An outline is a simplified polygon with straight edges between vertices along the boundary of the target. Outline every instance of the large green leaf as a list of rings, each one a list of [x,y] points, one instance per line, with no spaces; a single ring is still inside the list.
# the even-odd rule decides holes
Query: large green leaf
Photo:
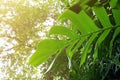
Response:
[[[111,0],[110,3],[111,8],[112,6],[112,11],[114,19],[117,25],[120,25],[120,5],[118,1],[119,0]]]
[[[80,20],[78,16],[79,15],[74,12],[70,10],[66,10],[62,15],[60,18],[62,20],[69,19],[72,23],[72,24],[76,25],[73,27],[77,27],[75,29],[80,31],[82,33],[87,33],[88,31],[83,28],[85,27],[81,27],[81,29],[78,27],[82,26],[78,23],[81,22],[78,20]]]
[[[82,34],[85,34],[98,30],[98,28],[94,23],[92,19],[83,11],[82,11],[78,14],[77,14],[74,12],[70,10],[66,10],[60,18],[61,19],[67,19],[71,20],[71,22],[75,25],[72,27],[77,27],[75,29],[79,30]]]
[[[108,15],[104,7],[95,7],[97,6],[93,7],[93,12],[94,10],[95,14],[100,21],[104,28],[105,27],[111,27],[112,25],[110,22]]]
[[[53,34],[65,35],[71,39],[75,39],[78,38],[78,34],[67,28],[62,26],[54,26],[50,29],[49,33],[50,35]]]
[[[120,25],[120,9],[113,9],[112,12],[113,12],[113,16],[117,25]]]
[[[78,15],[80,27],[79,26],[80,30],[82,26],[86,31],[87,29],[87,32],[85,33],[84,34],[96,31],[100,29],[95,25],[95,24],[93,20],[85,13],[86,12],[82,10]]]
[[[45,40],[44,40],[40,42],[36,51],[30,58],[29,63],[30,64],[34,66],[37,66],[47,60],[50,56],[54,54],[61,49],[64,48],[67,42],[68,41],[62,40],[57,40],[51,39],[47,39]]]

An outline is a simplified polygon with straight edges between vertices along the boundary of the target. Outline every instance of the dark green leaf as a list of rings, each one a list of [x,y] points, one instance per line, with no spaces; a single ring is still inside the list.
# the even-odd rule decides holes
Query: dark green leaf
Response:
[[[120,25],[120,9],[112,9],[113,15],[114,18],[117,25]]]
[[[95,61],[98,57],[98,48],[99,48],[101,44],[108,35],[110,32],[110,30],[107,30],[103,32],[98,39],[95,46],[94,53],[94,59]]]
[[[115,31],[113,35],[112,40],[110,42],[110,56],[112,52],[113,43],[115,39],[120,33],[120,27],[118,27]]]
[[[119,15],[120,11],[120,7],[119,0],[111,0],[110,3],[111,8],[112,6],[112,11],[114,19],[117,25],[120,25],[120,13]]]

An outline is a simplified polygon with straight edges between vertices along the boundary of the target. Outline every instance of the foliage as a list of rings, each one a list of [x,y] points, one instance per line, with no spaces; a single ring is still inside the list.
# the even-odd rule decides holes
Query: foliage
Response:
[[[82,8],[79,13],[76,13],[68,9],[64,12],[60,18],[61,21],[66,23],[68,19],[69,20],[71,21],[71,25],[70,27],[56,26],[52,27],[49,32],[49,35],[57,36],[59,38],[53,38],[52,40],[53,42],[45,42],[46,40],[50,41],[47,39],[40,42],[38,48],[35,53],[34,53],[30,59],[29,63],[34,66],[37,66],[35,64],[39,65],[40,63],[45,61],[51,57],[57,50],[59,52],[55,54],[55,58],[51,64],[48,70],[49,71],[52,66],[60,53],[62,50],[66,50],[67,57],[69,61],[70,73],[69,79],[67,80],[111,80],[120,79],[118,75],[120,69],[119,66],[119,57],[120,59],[119,52],[119,43],[120,23],[120,14],[119,16],[120,9],[119,4],[119,0],[101,1],[94,1],[94,2],[87,0],[83,0],[85,1],[80,0],[79,4],[81,5],[82,3]],[[62,38],[58,36],[67,36],[64,38]],[[115,47],[117,44],[117,51]],[[59,47],[55,45],[59,45],[61,47]],[[35,60],[38,59],[41,58],[41,60]],[[115,75],[112,78],[111,75]],[[38,56],[38,55],[43,55],[39,57]],[[46,45],[42,47],[41,48],[42,45]],[[93,5],[89,4],[88,3],[93,3],[91,4]],[[52,45],[48,45],[48,43],[50,44]],[[61,41],[60,42],[60,43],[57,42]]]

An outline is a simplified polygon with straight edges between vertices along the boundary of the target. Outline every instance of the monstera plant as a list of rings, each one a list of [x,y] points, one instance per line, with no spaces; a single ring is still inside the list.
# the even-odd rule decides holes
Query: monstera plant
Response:
[[[33,65],[34,66],[38,66],[42,63],[49,59],[52,55],[56,55],[55,56],[49,67],[48,72],[52,67],[52,66],[57,58],[61,53],[64,49],[66,51],[65,54],[67,54],[68,62],[69,60],[69,65],[70,73],[69,80],[116,80],[120,79],[120,77],[118,78],[110,79],[110,75],[108,74],[111,74],[120,70],[120,62],[119,60],[120,56],[117,55],[118,54],[120,55],[120,52],[116,53],[116,51],[115,44],[119,44],[116,46],[119,46],[120,44],[118,43],[120,39],[119,40],[120,28],[120,0],[79,0],[79,1],[71,7],[66,10],[65,11],[60,17],[59,20],[63,21],[62,22],[67,24],[67,26],[60,25],[58,26],[53,26],[49,31],[49,35],[48,39],[42,40],[38,45],[38,47],[35,53],[30,57],[29,64]],[[78,7],[76,7],[76,4],[77,4]],[[57,36],[57,38],[55,37],[53,36]]]

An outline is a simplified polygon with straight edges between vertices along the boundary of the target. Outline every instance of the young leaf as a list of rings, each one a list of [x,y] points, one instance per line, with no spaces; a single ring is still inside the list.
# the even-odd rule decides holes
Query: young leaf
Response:
[[[62,26],[54,26],[50,29],[49,34],[51,35],[52,34],[56,34],[65,35],[71,39],[75,39],[79,37],[78,34],[67,28]]]
[[[32,66],[37,66],[47,60],[50,56],[54,54],[59,50],[62,48],[64,48],[67,42],[68,41],[62,40],[57,40],[51,39],[47,39],[42,41],[38,44],[38,47],[35,53],[30,57],[29,64],[34,65]]]

